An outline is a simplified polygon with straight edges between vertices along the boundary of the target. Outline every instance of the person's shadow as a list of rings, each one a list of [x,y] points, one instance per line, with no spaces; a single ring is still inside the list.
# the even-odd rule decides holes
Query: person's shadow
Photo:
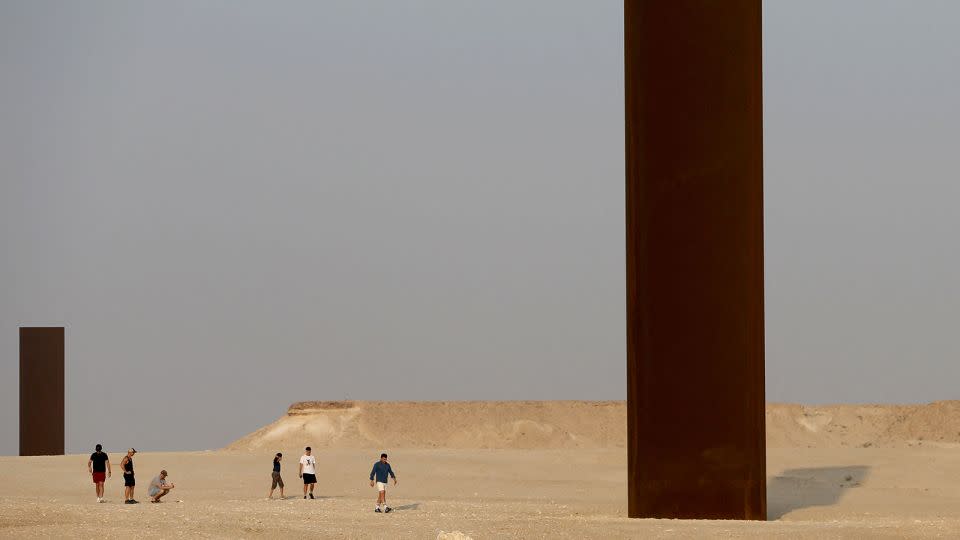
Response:
[[[870,467],[861,465],[847,466],[787,469],[768,480],[768,519],[778,519],[795,510],[816,506],[828,506],[836,504],[847,490],[859,487],[869,475]]]
[[[414,510],[418,509],[421,503],[413,503],[395,507],[392,508],[392,511],[403,511]]]

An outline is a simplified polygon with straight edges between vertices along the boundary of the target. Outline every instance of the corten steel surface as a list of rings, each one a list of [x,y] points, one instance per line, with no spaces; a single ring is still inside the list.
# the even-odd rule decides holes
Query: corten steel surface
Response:
[[[625,7],[627,315],[629,512],[630,517],[766,519],[764,393],[761,36],[761,0],[626,0]]]
[[[20,456],[64,455],[64,389],[64,327],[20,327]]]

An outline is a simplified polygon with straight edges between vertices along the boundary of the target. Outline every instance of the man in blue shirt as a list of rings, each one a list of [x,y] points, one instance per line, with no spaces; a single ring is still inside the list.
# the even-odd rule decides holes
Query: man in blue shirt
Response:
[[[393,478],[394,485],[397,486],[397,479],[390,465],[387,460],[387,453],[382,453],[379,460],[373,466],[370,476],[370,486],[373,487],[376,480],[376,485],[378,492],[378,498],[375,512],[380,513],[389,513],[392,509],[385,504],[386,498],[385,491],[388,481],[388,475]]]

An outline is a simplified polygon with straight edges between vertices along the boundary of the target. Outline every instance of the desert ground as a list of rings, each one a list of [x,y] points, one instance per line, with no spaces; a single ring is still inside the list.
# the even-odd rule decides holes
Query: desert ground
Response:
[[[635,520],[626,518],[625,405],[621,402],[467,402],[445,403],[310,402],[292,405],[286,416],[219,451],[156,453],[143,448],[136,460],[139,505],[122,505],[122,480],[118,473],[107,481],[107,503],[98,504],[85,466],[88,454],[50,457],[0,457],[0,538],[276,537],[296,538],[756,538],[960,538],[960,402],[942,402],[921,406],[831,406],[768,405],[768,522],[657,520]],[[381,450],[388,451],[400,483],[388,489],[388,503],[396,510],[388,515],[373,513],[376,494],[367,477]],[[304,500],[296,472],[298,458],[309,443],[318,459],[317,500]],[[146,484],[163,467],[177,486],[161,505],[147,503]],[[268,500],[271,456],[278,451],[284,452],[283,471],[287,499]],[[108,449],[116,473],[122,449]]]

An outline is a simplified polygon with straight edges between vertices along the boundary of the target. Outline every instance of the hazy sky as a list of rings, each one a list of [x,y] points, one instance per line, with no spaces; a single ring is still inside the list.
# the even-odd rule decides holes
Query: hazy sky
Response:
[[[67,448],[79,452],[100,441],[109,449],[194,449],[218,447],[277,418],[292,401],[314,399],[623,399],[625,395],[622,8],[619,1],[174,2],[0,0],[0,454],[17,452],[18,325],[67,325]],[[765,147],[768,400],[805,402],[924,401],[957,397],[960,305],[956,161],[960,119],[960,3],[952,1],[790,1],[765,2]]]

